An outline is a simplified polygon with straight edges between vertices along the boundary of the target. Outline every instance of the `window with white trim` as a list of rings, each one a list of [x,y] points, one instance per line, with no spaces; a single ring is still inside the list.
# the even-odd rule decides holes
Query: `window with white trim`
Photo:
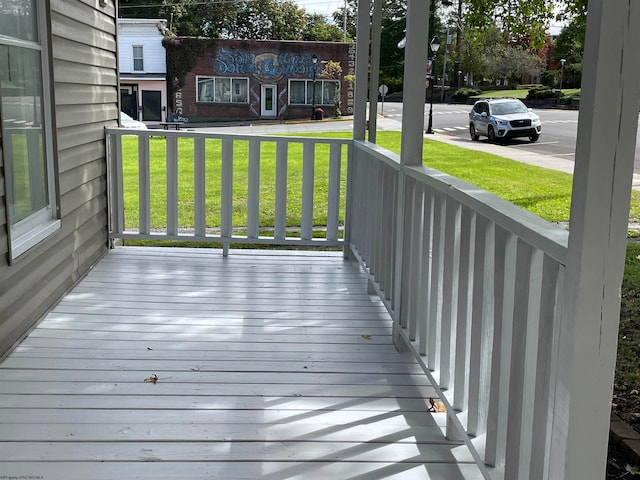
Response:
[[[199,103],[248,103],[249,99],[248,94],[249,78],[211,77],[199,76],[196,78],[197,86],[197,92],[196,101]]]
[[[17,257],[60,228],[57,209],[51,128],[51,117],[50,106],[44,93],[50,91],[46,42],[45,3],[37,0],[14,0],[7,6],[0,5],[0,132],[1,152],[4,164],[7,222],[10,227],[9,232],[11,258]]]
[[[133,71],[138,72],[144,72],[144,62],[143,45],[132,45]]]
[[[289,80],[289,104],[296,105],[334,105],[339,94],[340,85],[338,80],[308,80]],[[315,93],[315,99],[313,98]]]

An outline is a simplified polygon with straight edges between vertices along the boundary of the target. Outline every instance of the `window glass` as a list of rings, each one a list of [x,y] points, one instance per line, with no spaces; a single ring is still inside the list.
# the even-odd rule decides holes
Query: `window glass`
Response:
[[[43,136],[42,83],[40,51],[10,46],[0,46],[0,65],[4,66],[0,71],[0,79],[2,90],[2,97],[1,101],[4,153],[10,172],[11,179],[9,191],[9,212],[12,224],[45,207],[48,203],[47,169]]]
[[[204,102],[229,103],[248,103],[248,78],[214,77],[197,77],[197,102]]]
[[[35,0],[2,0],[0,3],[0,34],[19,39],[34,42],[39,42],[37,26],[36,5]]]
[[[336,96],[338,87],[338,83],[334,81],[323,81],[323,88],[322,103],[326,105],[331,105],[335,104]]]
[[[231,78],[221,78],[219,77],[215,79],[215,94],[214,101],[220,103],[229,103],[231,100]]]
[[[0,63],[0,137],[3,147],[1,152],[5,166],[6,187],[7,220],[10,227],[11,258],[17,257],[58,229],[60,225],[57,214],[49,120],[50,114],[44,93],[48,88],[48,78],[43,67],[43,48],[38,39],[47,37],[37,33],[37,8],[44,8],[44,2],[16,0],[0,3]],[[7,15],[13,15],[15,25],[5,31]],[[8,40],[7,33],[15,37]]]
[[[336,100],[336,96],[339,95],[339,91],[340,85],[338,81],[330,80],[299,80],[290,80],[289,104],[312,105],[334,105]]]
[[[289,104],[306,104],[305,100],[306,82],[303,80],[290,80]]]
[[[143,46],[133,46],[133,71],[144,71],[143,48]]]
[[[318,93],[319,88],[318,87],[318,82],[311,81],[307,81],[307,91],[306,104],[312,104],[317,103]],[[316,101],[314,101],[314,96],[316,97]]]
[[[248,103],[248,79],[232,79],[232,85],[233,95],[232,101],[238,103]]]
[[[213,102],[213,78],[197,78],[197,102]]]

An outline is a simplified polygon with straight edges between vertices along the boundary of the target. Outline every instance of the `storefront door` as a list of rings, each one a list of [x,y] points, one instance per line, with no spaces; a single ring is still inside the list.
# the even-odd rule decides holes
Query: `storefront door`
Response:
[[[273,117],[277,116],[277,89],[276,85],[262,85],[261,90],[261,117]]]

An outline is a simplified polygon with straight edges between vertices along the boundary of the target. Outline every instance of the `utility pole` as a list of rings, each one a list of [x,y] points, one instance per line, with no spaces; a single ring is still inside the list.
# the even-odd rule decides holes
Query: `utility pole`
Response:
[[[461,29],[462,13],[463,0],[458,0],[457,18],[455,23],[456,27],[456,40],[454,60],[454,72],[457,72],[461,70],[460,68],[461,46],[461,41],[462,33]],[[460,75],[455,76],[455,84],[454,86],[456,89],[461,87],[459,79]]]

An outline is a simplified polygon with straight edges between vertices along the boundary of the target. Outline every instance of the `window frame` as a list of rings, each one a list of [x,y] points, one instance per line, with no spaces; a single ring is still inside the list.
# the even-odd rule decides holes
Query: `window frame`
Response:
[[[215,104],[234,105],[248,105],[250,100],[249,91],[249,77],[234,77],[218,76],[196,75],[195,81],[196,85],[196,104],[207,104],[211,105]],[[220,81],[229,81],[230,88],[229,93],[229,101],[216,101],[216,81]],[[234,98],[237,96],[234,91],[234,86],[237,82],[244,82],[246,95],[244,100],[240,101],[234,101]],[[201,97],[200,84],[205,81],[211,82],[211,100],[202,100]]]
[[[31,213],[26,217],[13,223],[10,202],[10,193],[14,187],[11,168],[7,168],[8,161],[6,149],[0,148],[0,153],[3,157],[5,193],[5,212],[8,235],[8,251],[9,263],[12,264],[28,251],[61,229],[57,174],[58,170],[55,155],[53,134],[55,130],[53,120],[53,83],[52,83],[50,35],[47,23],[48,14],[47,9],[48,2],[34,0],[36,16],[37,40],[33,41],[22,40],[14,37],[0,36],[0,44],[20,48],[39,51],[42,85],[42,145],[45,163],[47,193],[45,197],[48,203],[42,208]],[[5,138],[3,116],[0,102],[0,138]]]
[[[132,72],[145,72],[144,59],[144,45],[138,44],[131,45],[132,59]],[[136,61],[139,61],[143,64],[141,69],[136,68]],[[141,55],[140,57],[136,57],[136,51],[139,47]]]

